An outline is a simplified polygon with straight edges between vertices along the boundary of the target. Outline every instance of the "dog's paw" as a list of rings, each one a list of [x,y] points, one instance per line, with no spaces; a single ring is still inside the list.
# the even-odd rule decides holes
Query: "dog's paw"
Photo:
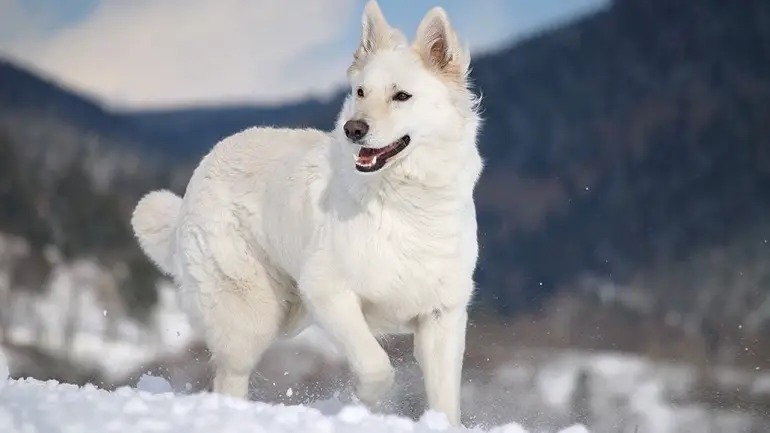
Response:
[[[359,376],[356,388],[356,395],[359,400],[366,405],[371,406],[375,406],[380,403],[393,386],[395,376],[395,372],[392,366],[388,363],[387,368]]]

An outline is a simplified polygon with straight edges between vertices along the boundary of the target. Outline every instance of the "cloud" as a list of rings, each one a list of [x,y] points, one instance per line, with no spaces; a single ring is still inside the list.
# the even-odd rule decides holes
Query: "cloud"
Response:
[[[475,1],[473,6],[466,13],[451,15],[450,19],[464,41],[468,41],[469,48],[476,53],[491,49],[516,30],[511,24],[511,17],[505,12],[507,5],[511,0],[485,0],[483,1]]]
[[[342,37],[359,12],[356,0],[162,0],[103,0],[89,16],[72,26],[63,28],[50,37],[17,38],[7,49],[11,56],[53,75],[70,87],[118,105],[131,106],[171,105],[198,102],[258,100],[283,100],[328,91],[341,82],[353,48],[339,49]],[[17,15],[24,12],[17,5],[12,9]],[[302,61],[304,56],[316,60],[311,63]],[[318,56],[325,50],[330,52],[327,57]],[[19,16],[19,22],[31,19]]]
[[[364,0],[0,0],[0,56],[8,56],[56,79],[67,86],[116,107],[143,107],[250,101],[275,102],[327,94],[344,83],[345,73],[360,33],[360,16]],[[498,48],[501,43],[530,32],[544,24],[609,0],[473,0],[444,0],[441,4],[446,8],[461,37],[476,52]],[[383,1],[381,3],[390,22],[399,27],[416,25],[434,0]]]
[[[45,25],[45,17],[38,11],[33,11],[22,6],[21,0],[0,0],[0,49],[5,50],[19,41],[26,40],[43,33]]]

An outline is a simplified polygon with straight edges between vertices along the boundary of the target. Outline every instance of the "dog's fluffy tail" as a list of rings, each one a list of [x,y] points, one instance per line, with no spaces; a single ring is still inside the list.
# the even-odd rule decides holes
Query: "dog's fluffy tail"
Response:
[[[148,193],[138,202],[132,215],[131,222],[134,234],[142,250],[150,259],[164,274],[173,277],[174,273],[173,257],[175,252],[174,241],[178,217],[182,203],[182,198],[167,190],[159,190]]]

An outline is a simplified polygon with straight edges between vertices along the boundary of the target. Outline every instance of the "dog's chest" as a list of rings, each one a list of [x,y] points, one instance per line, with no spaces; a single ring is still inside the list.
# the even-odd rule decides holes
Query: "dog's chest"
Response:
[[[377,209],[376,211],[360,215],[341,227],[335,237],[335,259],[347,282],[366,304],[370,314],[386,321],[403,322],[421,314],[454,302],[454,298],[462,295],[448,282],[460,280],[464,269],[472,268],[470,255],[463,253],[463,248],[475,248],[475,245],[464,245],[469,239],[468,230],[472,230],[475,236],[475,227],[463,225],[461,216],[450,214],[419,214],[398,212],[386,209]]]

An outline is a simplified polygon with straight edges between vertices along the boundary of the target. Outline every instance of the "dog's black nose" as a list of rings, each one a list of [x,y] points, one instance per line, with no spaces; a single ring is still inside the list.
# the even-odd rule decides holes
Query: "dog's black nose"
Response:
[[[360,140],[368,133],[369,127],[367,123],[361,120],[350,120],[345,123],[343,127],[346,137],[352,141],[356,142]]]

